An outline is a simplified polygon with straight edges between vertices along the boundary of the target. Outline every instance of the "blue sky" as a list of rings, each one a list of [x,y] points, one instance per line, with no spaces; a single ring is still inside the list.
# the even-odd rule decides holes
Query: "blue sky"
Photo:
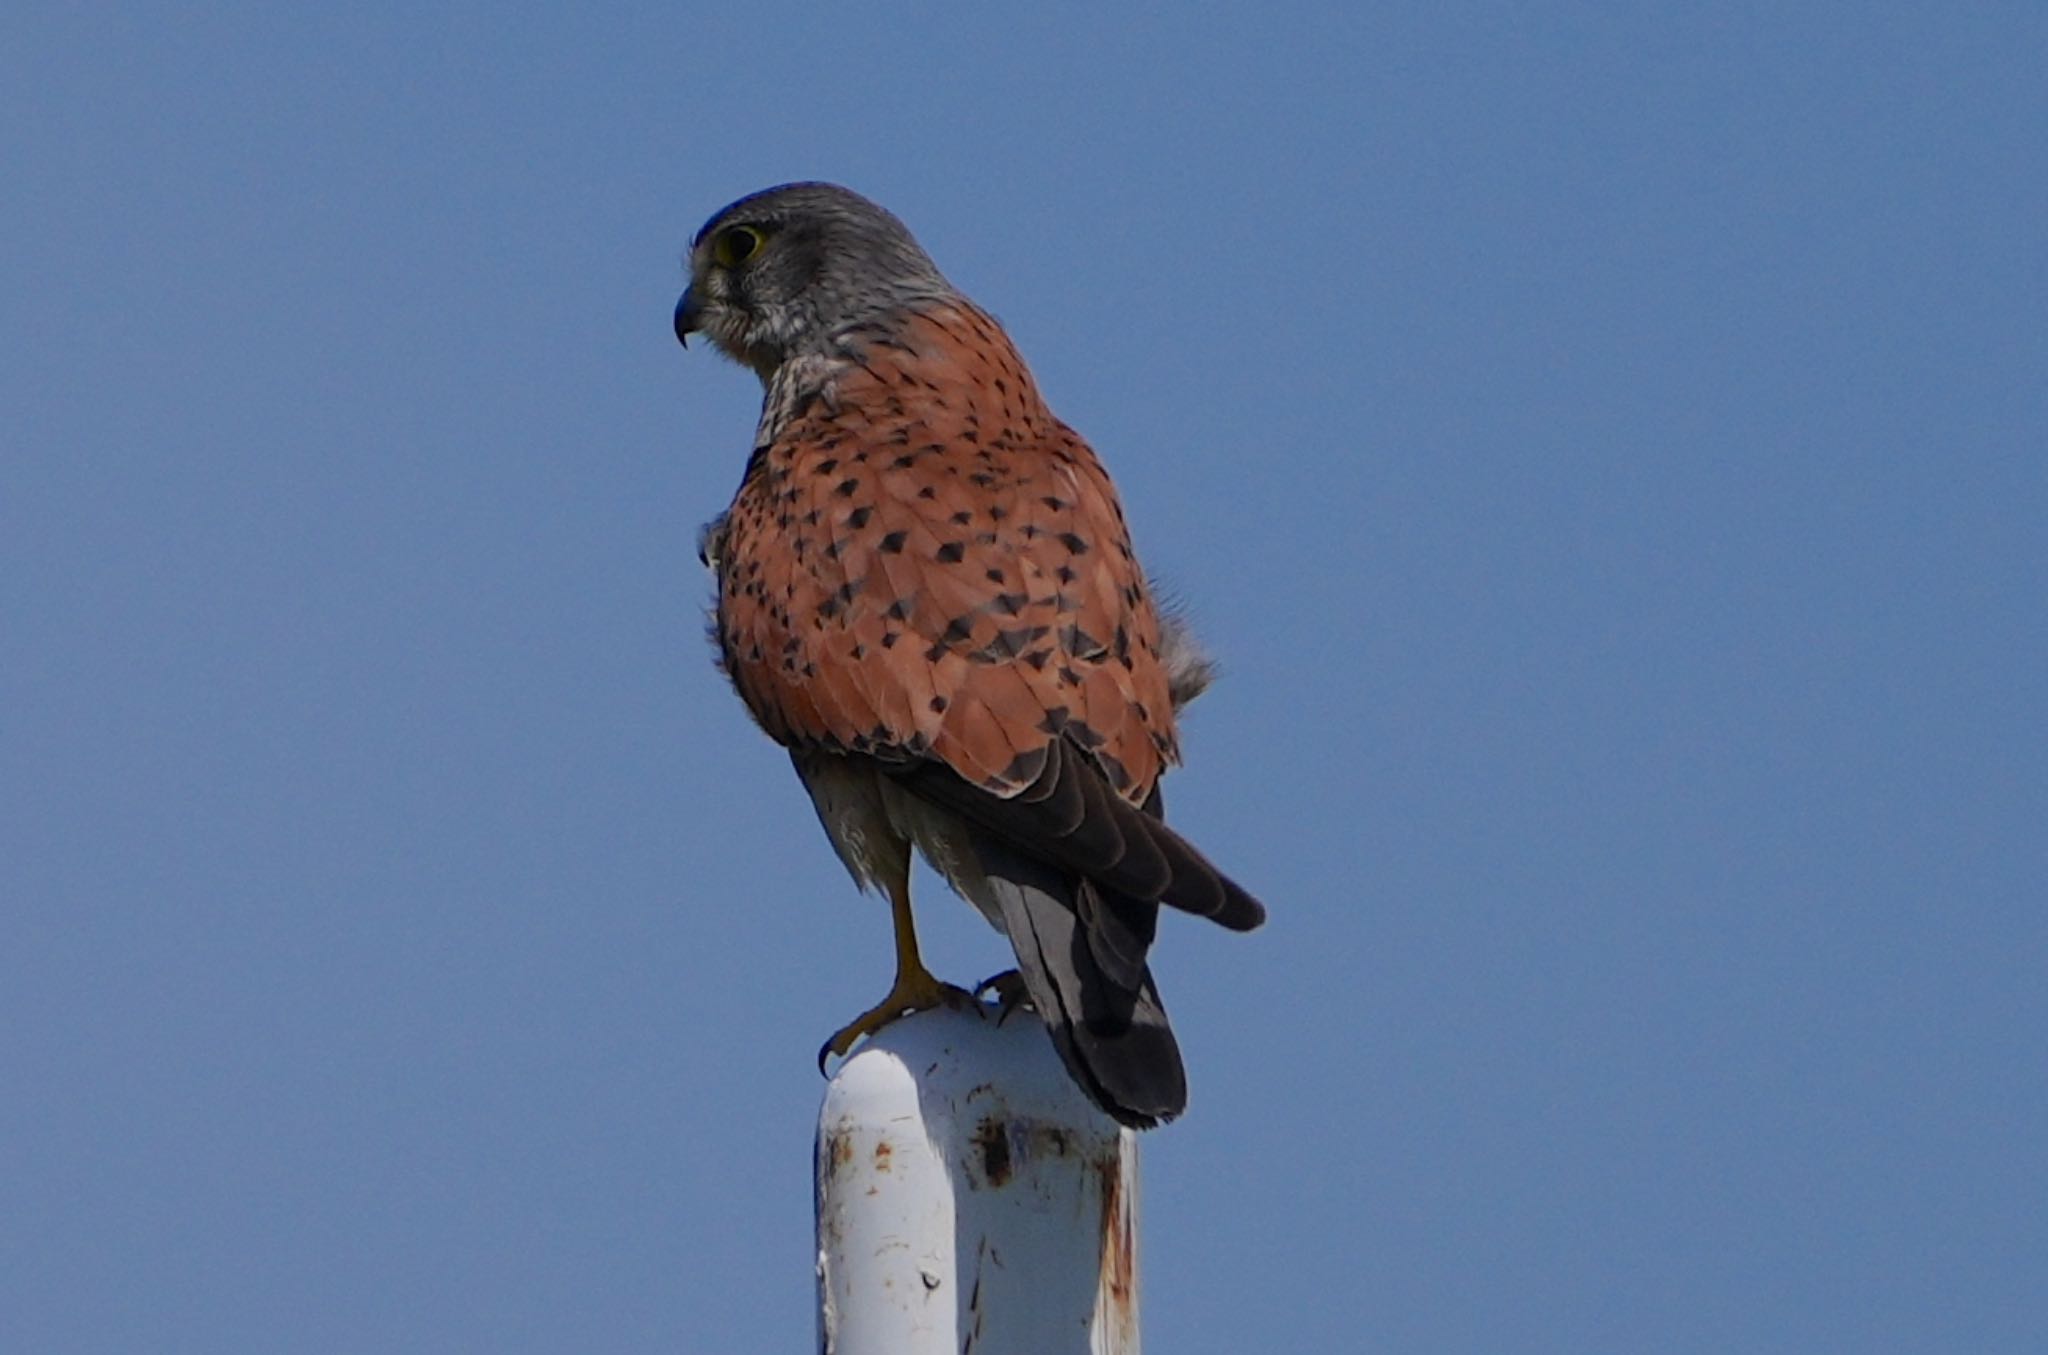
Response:
[[[887,984],[886,916],[843,878],[784,759],[754,731],[708,661],[693,533],[735,486],[756,411],[752,377],[674,344],[668,325],[689,233],[728,199],[798,176],[841,180],[888,204],[1017,338],[1053,402],[1113,467],[1150,570],[1184,599],[1227,674],[1188,719],[1174,818],[1273,907],[1257,936],[1169,926],[1156,964],[1191,1064],[1190,1114],[1145,1142],[1145,1330],[1159,1351],[2030,1351],[2048,1347],[2047,847],[2048,21],[2037,4],[1702,7],[1551,5],[1091,7],[515,7],[13,6],[0,30],[0,1349],[46,1351],[776,1351],[811,1341],[810,1150],[818,1042]],[[921,910],[936,968],[965,980],[999,967],[1004,943],[928,881]]]

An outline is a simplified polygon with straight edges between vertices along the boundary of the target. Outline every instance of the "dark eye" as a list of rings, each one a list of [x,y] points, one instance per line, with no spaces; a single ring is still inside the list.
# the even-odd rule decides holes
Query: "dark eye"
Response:
[[[744,264],[758,254],[765,240],[764,233],[754,227],[741,225],[727,228],[716,237],[713,246],[713,257],[719,265],[730,268]]]

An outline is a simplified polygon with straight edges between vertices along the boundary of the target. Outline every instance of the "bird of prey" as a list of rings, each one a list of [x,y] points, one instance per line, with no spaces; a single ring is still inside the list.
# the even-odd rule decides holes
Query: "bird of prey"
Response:
[[[757,192],[718,211],[692,240],[689,284],[674,313],[679,341],[699,333],[762,380],[763,409],[735,501],[700,544],[718,580],[714,633],[723,668],[760,727],[787,749],[838,855],[858,883],[887,893],[895,929],[896,979],[886,998],[827,1040],[820,1063],[899,1016],[971,996],[936,979],[920,960],[908,893],[912,847],[1013,943],[1022,993],[1041,1016],[1067,1069],[1095,1104],[1124,1125],[1150,1128],[1185,1109],[1186,1074],[1147,962],[1162,904],[1244,931],[1264,921],[1264,907],[1165,823],[1159,778],[1178,758],[1174,706],[1208,681],[1207,660],[1160,617],[1109,478],[1085,441],[1052,414],[1016,349],[992,317],[950,285],[899,219],[847,188],[801,182]]]

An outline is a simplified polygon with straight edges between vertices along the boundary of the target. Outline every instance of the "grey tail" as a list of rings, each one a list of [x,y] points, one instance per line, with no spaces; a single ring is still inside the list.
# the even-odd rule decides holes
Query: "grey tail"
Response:
[[[1119,1123],[1143,1130],[1182,1113],[1188,1095],[1179,1049],[1145,959],[1156,923],[1159,904],[1116,893],[1065,869],[1021,853],[985,831],[974,830],[973,841],[1018,960],[1019,974],[1066,1067],[1091,1100]]]

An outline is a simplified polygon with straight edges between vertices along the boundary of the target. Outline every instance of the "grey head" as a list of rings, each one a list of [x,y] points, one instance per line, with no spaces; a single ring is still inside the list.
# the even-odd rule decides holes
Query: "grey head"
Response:
[[[746,196],[715,213],[692,240],[689,284],[675,311],[675,329],[680,342],[701,331],[727,356],[755,370],[765,382],[789,358],[831,352],[849,328],[878,321],[924,304],[958,297],[902,222],[878,205],[843,186],[806,181],[779,186]]]

